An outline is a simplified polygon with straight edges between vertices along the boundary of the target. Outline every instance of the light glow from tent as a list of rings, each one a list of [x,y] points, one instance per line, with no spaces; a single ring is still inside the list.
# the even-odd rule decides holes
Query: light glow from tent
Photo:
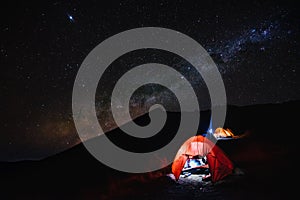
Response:
[[[195,167],[199,166],[199,164],[195,159],[191,159],[189,165],[190,163],[191,168],[195,168]]]
[[[207,131],[208,133],[212,134],[213,132],[212,119],[211,117],[209,127]]]
[[[186,161],[184,168],[195,168],[199,166],[201,166],[201,162],[199,160],[195,159],[190,159]]]

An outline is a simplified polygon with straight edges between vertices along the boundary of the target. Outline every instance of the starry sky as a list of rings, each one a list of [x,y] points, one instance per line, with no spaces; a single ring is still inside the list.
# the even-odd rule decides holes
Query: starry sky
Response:
[[[1,29],[0,55],[1,59],[1,102],[1,121],[3,129],[0,136],[0,160],[36,159],[62,151],[80,142],[73,124],[71,105],[73,83],[78,70],[83,60],[92,49],[107,38],[122,31],[140,27],[164,27],[179,31],[193,38],[204,47],[216,63],[225,84],[228,104],[242,106],[269,103],[278,103],[294,100],[300,100],[299,61],[299,8],[294,1],[252,1],[248,3],[242,3],[238,1],[150,1],[117,1],[106,3],[93,0],[82,1],[70,0],[43,3],[39,1],[23,2],[3,6]],[[205,84],[190,64],[172,53],[159,50],[143,49],[126,54],[117,59],[105,73],[98,87],[96,98],[96,111],[105,131],[112,129],[113,125],[109,110],[111,89],[122,74],[131,68],[149,62],[157,62],[172,66],[191,82],[197,94],[202,97],[199,101],[202,108],[209,108],[210,102]],[[131,112],[134,117],[145,112],[154,102],[162,102],[169,110],[176,109],[177,103],[168,89],[151,85],[139,89],[131,99]]]

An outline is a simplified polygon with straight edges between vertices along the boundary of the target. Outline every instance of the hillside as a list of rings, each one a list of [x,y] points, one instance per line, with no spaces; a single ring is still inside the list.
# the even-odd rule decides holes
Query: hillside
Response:
[[[116,196],[120,199],[125,199],[135,195],[148,199],[157,199],[157,192],[165,194],[164,198],[172,197],[176,199],[176,192],[178,184],[161,175],[170,173],[170,166],[154,173],[134,174],[119,172],[104,165],[98,161],[85,149],[84,145],[80,144],[66,151],[39,161],[27,161],[7,163],[0,163],[1,182],[2,190],[7,197],[27,199],[63,199],[67,198],[78,199],[112,199]],[[221,141],[217,143],[238,167],[242,168],[246,174],[243,179],[236,182],[232,181],[222,185],[222,199],[235,199],[255,197],[259,199],[279,199],[291,194],[293,190],[290,184],[285,185],[290,180],[291,174],[295,169],[297,146],[298,142],[294,138],[297,133],[298,120],[295,116],[299,113],[300,101],[294,101],[281,104],[269,104],[241,107],[229,106],[224,127],[229,128],[237,135],[247,133],[247,137],[236,140]],[[168,119],[166,125],[158,135],[146,141],[142,142],[125,136],[120,129],[116,129],[106,134],[110,139],[120,146],[136,152],[148,151],[160,148],[173,137],[176,132],[180,118],[180,113],[168,113]],[[201,122],[199,126],[199,133],[206,129],[209,123],[209,111],[201,112]],[[149,118],[145,115],[135,120],[138,124],[148,124]],[[186,194],[179,188],[178,200],[183,196],[193,198],[189,189]],[[97,142],[102,136],[87,142]],[[201,191],[193,190],[196,194],[201,196]],[[166,193],[170,189],[172,194]],[[213,194],[211,199],[217,198]]]

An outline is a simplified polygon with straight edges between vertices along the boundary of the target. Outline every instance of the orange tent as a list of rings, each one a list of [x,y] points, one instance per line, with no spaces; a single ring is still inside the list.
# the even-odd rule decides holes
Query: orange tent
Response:
[[[194,136],[187,140],[181,147],[177,153],[175,157],[174,161],[172,165],[172,172],[177,180],[178,180],[186,161],[187,161],[188,157],[193,156],[207,157],[207,161],[212,178],[212,182],[215,182],[221,179],[230,174],[232,174],[234,167],[233,163],[231,161],[218,146],[213,144],[210,140],[200,135],[198,136]]]
[[[216,138],[220,138],[224,137],[222,138],[229,137],[234,137],[234,135],[231,131],[230,129],[217,128],[214,133],[214,135]]]

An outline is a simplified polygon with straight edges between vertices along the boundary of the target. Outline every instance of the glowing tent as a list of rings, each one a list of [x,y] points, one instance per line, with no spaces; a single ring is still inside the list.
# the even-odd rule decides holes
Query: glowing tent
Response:
[[[214,136],[217,138],[223,138],[230,137],[234,137],[234,135],[231,131],[230,129],[217,128],[214,133]]]
[[[215,182],[225,177],[233,172],[234,166],[231,161],[218,146],[213,144],[210,140],[200,135],[198,136],[194,136],[187,140],[181,147],[177,153],[175,157],[174,161],[172,165],[172,171],[177,181],[188,158],[196,156],[202,157],[206,156],[209,169],[211,174],[212,182]]]

